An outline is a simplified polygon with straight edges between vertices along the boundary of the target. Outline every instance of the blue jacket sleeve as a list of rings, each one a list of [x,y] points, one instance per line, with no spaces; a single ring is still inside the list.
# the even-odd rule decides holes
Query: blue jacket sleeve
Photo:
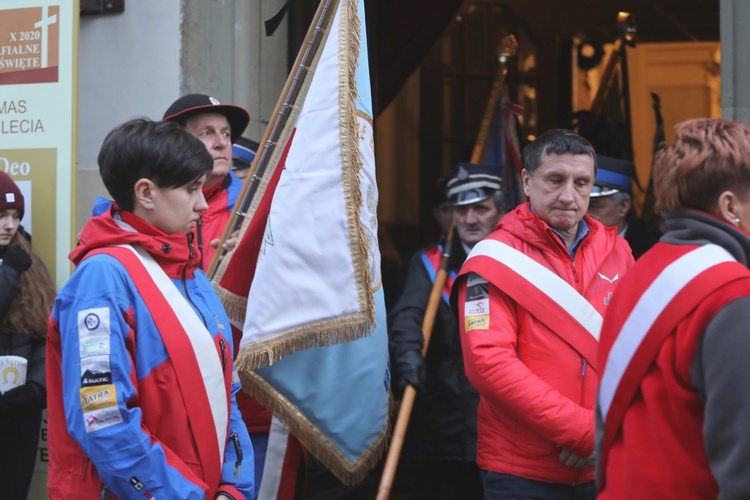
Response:
[[[254,497],[254,452],[246,425],[243,421],[236,400],[236,395],[241,389],[241,384],[235,367],[233,367],[231,410],[229,432],[229,437],[225,451],[225,456],[222,471],[222,484],[219,489],[219,493],[225,493],[237,499],[244,498],[250,499]]]

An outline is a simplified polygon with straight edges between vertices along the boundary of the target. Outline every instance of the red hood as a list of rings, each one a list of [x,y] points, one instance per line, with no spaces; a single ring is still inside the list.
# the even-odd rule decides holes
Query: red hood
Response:
[[[89,252],[109,245],[128,244],[139,244],[149,252],[171,278],[178,278],[182,276],[183,269],[187,266],[186,278],[191,278],[199,262],[198,246],[194,246],[192,264],[190,257],[190,249],[188,238],[192,239],[193,234],[187,235],[183,233],[166,234],[155,228],[130,212],[117,212],[113,206],[109,211],[90,219],[84,227],[79,236],[79,245],[69,254],[69,258],[75,265],[79,265]],[[119,213],[121,221],[116,220],[112,215]],[[132,227],[121,227],[122,222]]]

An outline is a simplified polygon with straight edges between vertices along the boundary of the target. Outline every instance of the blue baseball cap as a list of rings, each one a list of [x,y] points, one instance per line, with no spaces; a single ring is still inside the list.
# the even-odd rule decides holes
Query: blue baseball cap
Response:
[[[259,144],[256,142],[240,136],[237,141],[232,146],[232,169],[235,170],[245,169],[250,167],[255,157]]]

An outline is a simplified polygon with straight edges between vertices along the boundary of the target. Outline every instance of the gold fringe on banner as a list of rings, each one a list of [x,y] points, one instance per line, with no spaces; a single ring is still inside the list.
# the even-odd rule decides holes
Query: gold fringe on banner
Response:
[[[367,477],[368,473],[379,461],[390,439],[390,430],[387,426],[373,442],[356,460],[352,461],[342,453],[338,447],[334,444],[287,399],[270,384],[255,372],[249,371],[242,371],[240,375],[243,391],[257,399],[263,407],[271,411],[310,452],[345,485],[352,486],[362,481]],[[391,395],[389,395],[389,414],[393,413],[394,403]]]

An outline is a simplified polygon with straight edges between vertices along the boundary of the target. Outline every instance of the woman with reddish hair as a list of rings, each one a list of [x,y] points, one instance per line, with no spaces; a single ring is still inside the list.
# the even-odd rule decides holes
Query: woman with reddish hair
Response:
[[[668,229],[658,244],[641,257],[622,280],[613,296],[603,324],[600,341],[600,360],[605,367],[600,383],[597,411],[598,489],[600,498],[750,498],[750,426],[746,425],[750,409],[750,370],[746,369],[750,353],[750,270],[750,125],[721,119],[695,119],[678,124],[675,137],[657,152],[653,174],[657,208]]]

